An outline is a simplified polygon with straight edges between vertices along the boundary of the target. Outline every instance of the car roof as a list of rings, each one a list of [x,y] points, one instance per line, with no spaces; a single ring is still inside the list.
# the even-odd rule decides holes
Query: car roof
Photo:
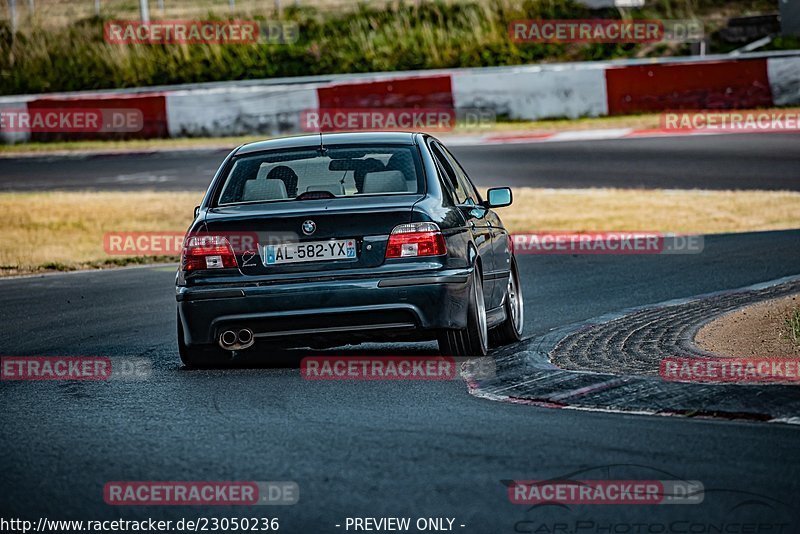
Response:
[[[411,145],[415,144],[415,132],[394,132],[373,131],[369,132],[322,133],[322,141],[325,146],[345,144],[406,144]],[[320,133],[286,137],[250,143],[243,145],[236,151],[237,155],[280,149],[312,147],[320,145]]]

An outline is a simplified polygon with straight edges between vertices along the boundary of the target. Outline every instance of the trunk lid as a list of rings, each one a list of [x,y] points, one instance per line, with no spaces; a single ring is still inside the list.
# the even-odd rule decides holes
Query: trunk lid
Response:
[[[241,204],[212,208],[206,213],[205,224],[207,233],[226,235],[233,246],[241,272],[247,276],[261,276],[273,274],[310,273],[377,267],[383,264],[388,236],[396,225],[411,222],[412,207],[423,195],[395,195],[340,197],[335,199],[282,201],[267,203]],[[286,244],[319,242],[331,248],[330,240],[354,240],[355,258],[308,261],[289,263],[265,264],[267,246],[272,245],[269,253],[274,255],[279,246]],[[313,221],[315,228],[310,235],[305,234],[302,227],[306,221]]]

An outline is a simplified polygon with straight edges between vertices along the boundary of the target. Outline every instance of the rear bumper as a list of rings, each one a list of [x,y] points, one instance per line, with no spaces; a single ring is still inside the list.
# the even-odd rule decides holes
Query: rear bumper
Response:
[[[178,287],[176,296],[186,344],[193,345],[216,343],[224,329],[251,328],[256,339],[341,339],[413,337],[421,339],[432,338],[435,330],[446,328],[462,328],[466,327],[469,282],[472,269],[438,271],[433,274],[273,284],[265,285]]]

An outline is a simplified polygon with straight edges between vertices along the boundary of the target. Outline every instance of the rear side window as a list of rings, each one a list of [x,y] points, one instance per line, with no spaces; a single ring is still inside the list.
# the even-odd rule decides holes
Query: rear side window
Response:
[[[464,203],[468,197],[468,193],[463,187],[457,178],[456,173],[451,164],[444,154],[442,147],[435,142],[431,142],[430,146],[432,150],[431,151],[441,172],[445,175],[443,177],[456,199],[457,203]]]
[[[421,191],[421,164],[416,146],[361,146],[355,147],[331,146],[322,151],[317,148],[279,151],[243,156],[234,160],[222,187],[218,205],[252,202],[269,202],[295,199],[302,196],[325,195],[321,198],[369,195],[415,194]]]
[[[449,163],[455,175],[456,180],[459,184],[459,188],[465,192],[467,199],[476,202],[480,201],[480,197],[468,177],[466,173],[455,158],[445,147],[441,146],[441,151]]]

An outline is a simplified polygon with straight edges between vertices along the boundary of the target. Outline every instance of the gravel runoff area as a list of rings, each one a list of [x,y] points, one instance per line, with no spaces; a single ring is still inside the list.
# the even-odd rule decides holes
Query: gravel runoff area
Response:
[[[696,335],[695,342],[701,349],[723,356],[746,357],[767,357],[771,358],[790,357],[800,357],[800,344],[793,341],[787,321],[794,310],[800,308],[800,292],[784,297],[750,305],[726,314],[706,324]]]

